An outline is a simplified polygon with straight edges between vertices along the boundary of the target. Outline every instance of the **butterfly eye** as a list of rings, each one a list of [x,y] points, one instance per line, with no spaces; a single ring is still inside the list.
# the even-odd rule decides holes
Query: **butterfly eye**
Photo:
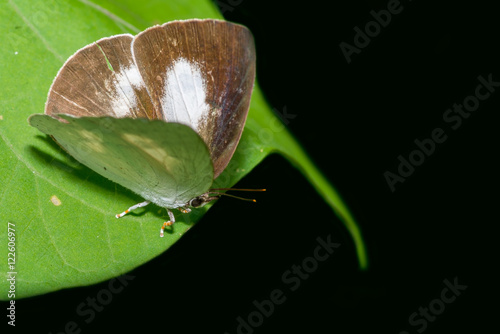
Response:
[[[201,206],[204,202],[201,198],[197,197],[194,198],[189,201],[189,205],[193,207],[197,207]]]

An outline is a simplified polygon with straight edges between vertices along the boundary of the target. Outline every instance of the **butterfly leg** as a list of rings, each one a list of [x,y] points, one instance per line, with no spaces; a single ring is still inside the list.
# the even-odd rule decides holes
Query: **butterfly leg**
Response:
[[[163,224],[160,231],[160,237],[163,237],[164,235],[164,231],[165,227],[173,225],[175,222],[175,217],[173,213],[168,209],[166,209],[170,219],[169,221],[163,223]]]
[[[178,210],[185,214],[191,212],[191,209],[189,208],[179,207]]]
[[[115,217],[117,218],[121,218],[122,217],[131,211],[141,207],[143,207],[151,203],[149,202],[151,201],[146,201],[139,203],[131,207],[125,211],[121,213],[116,215]]]

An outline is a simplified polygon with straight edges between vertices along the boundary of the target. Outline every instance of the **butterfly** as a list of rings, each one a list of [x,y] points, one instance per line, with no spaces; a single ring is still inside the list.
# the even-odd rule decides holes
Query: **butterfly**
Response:
[[[176,221],[171,209],[176,209],[186,213],[220,197],[227,188],[211,189],[213,181],[226,168],[239,142],[247,116],[255,77],[255,48],[252,34],[246,27],[225,21],[209,19],[203,20],[193,19],[166,23],[149,28],[135,36],[123,34],[101,39],[80,49],[68,59],[59,71],[50,88],[44,114],[30,115],[29,123],[51,137],[74,158],[94,171],[142,196],[146,200],[115,216],[119,218],[135,209],[153,203],[166,209],[170,220],[163,223],[159,235],[163,237],[165,228]]]

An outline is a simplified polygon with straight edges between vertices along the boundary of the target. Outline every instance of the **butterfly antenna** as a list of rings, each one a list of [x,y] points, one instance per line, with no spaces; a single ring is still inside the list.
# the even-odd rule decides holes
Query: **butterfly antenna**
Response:
[[[240,191],[266,191],[266,189],[251,189],[233,188],[211,188],[210,191],[214,190],[216,191],[220,190],[224,190],[229,191],[229,190]]]
[[[219,196],[226,196],[246,201],[256,202],[256,200],[255,199],[245,198],[226,193],[218,192],[216,191],[222,191],[226,190],[227,191],[231,190],[238,191],[266,191],[266,189],[250,189],[232,188],[212,188],[214,189],[210,189],[208,193],[211,194],[215,194]]]
[[[210,192],[207,194],[214,194],[218,196],[226,196],[242,200],[247,201],[256,202],[256,200],[254,199],[245,198],[237,196],[235,196],[230,194],[215,192]]]

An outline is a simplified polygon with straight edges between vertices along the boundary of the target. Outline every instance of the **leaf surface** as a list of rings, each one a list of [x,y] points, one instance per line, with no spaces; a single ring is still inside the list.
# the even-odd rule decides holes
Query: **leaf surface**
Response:
[[[175,229],[163,238],[158,237],[159,227],[167,217],[165,209],[152,207],[118,220],[113,215],[144,199],[126,189],[106,179],[80,164],[67,154],[49,137],[43,135],[28,124],[27,119],[31,114],[43,112],[48,90],[59,69],[67,58],[80,48],[103,37],[124,33],[136,34],[150,26],[174,20],[194,18],[222,18],[211,1],[201,0],[180,1],[68,1],[52,0],[35,2],[26,0],[8,0],[0,2],[0,34],[5,37],[0,52],[0,169],[0,221],[3,226],[0,231],[0,255],[7,260],[8,245],[7,222],[14,224],[15,234],[16,262],[13,270],[3,260],[0,266],[3,273],[16,271],[16,298],[33,296],[65,288],[93,284],[127,272],[157,256],[174,244],[209,209],[208,205],[187,215],[176,213]],[[317,169],[264,100],[259,88],[255,86],[248,118],[240,143],[228,167],[214,182],[214,187],[231,187],[269,154],[276,152],[284,155],[301,170],[345,224],[354,240],[361,269],[368,267],[365,249],[359,229],[338,194]],[[2,280],[0,284],[0,299],[7,301],[8,281]]]

